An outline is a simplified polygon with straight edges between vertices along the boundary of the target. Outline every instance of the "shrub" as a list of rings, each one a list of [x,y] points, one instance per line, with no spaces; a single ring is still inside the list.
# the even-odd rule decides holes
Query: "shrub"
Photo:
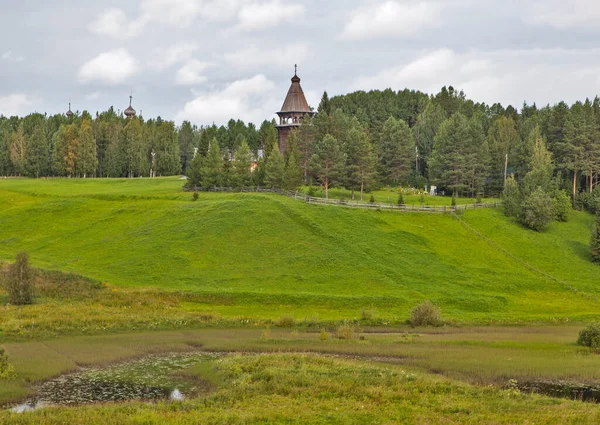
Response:
[[[295,326],[296,322],[294,317],[290,315],[285,315],[281,317],[280,317],[276,323],[277,326],[280,327],[290,328]]]
[[[8,361],[8,357],[4,349],[0,349],[0,379],[3,379],[10,378],[14,376],[14,370],[12,366],[13,365],[10,365]]]
[[[452,207],[456,207],[457,206],[457,202],[456,197],[455,195],[452,196],[451,205]]]
[[[571,200],[564,190],[561,190],[555,195],[554,200],[554,211],[556,220],[563,222],[567,222],[572,208]]]
[[[192,196],[192,200],[195,201],[197,201],[199,197],[199,196],[198,192],[194,192]]]
[[[577,344],[583,346],[593,348],[600,348],[600,322],[596,322],[589,325],[580,331],[578,341],[577,339]]]
[[[512,174],[507,180],[503,193],[503,200],[504,212],[506,216],[511,217],[516,217],[519,215],[520,199],[520,190],[518,184]]]
[[[437,307],[429,301],[427,300],[420,304],[413,309],[410,322],[413,327],[432,326],[437,327],[443,324],[441,317],[441,313],[438,307]]]
[[[347,322],[345,322],[336,328],[336,336],[338,339],[342,339],[346,340],[353,339],[357,338],[360,332],[358,328],[352,324]]]
[[[371,194],[369,202],[373,204],[377,201],[376,200],[373,194],[372,196]]]
[[[320,334],[320,340],[322,341],[326,341],[329,337],[329,332],[327,330],[323,329],[321,329]]]
[[[17,305],[27,305],[33,303],[33,288],[34,274],[29,264],[29,255],[25,252],[20,252],[17,256],[15,263],[9,266],[6,281],[6,287],[8,294],[8,300],[10,304]]]
[[[310,186],[308,190],[307,195],[311,197],[316,197],[317,193],[317,188],[313,187],[315,186]]]
[[[519,222],[529,228],[540,232],[546,229],[553,220],[555,216],[554,203],[550,196],[540,188],[538,188],[529,196],[523,201],[519,217]]]
[[[403,196],[402,192],[401,194],[400,192],[397,203],[399,206],[403,206],[405,203]]]
[[[600,211],[596,215],[596,221],[593,229],[590,243],[590,247],[592,258],[594,262],[600,263]]]
[[[368,321],[372,320],[374,316],[374,312],[373,309],[362,309],[361,314],[361,320]]]

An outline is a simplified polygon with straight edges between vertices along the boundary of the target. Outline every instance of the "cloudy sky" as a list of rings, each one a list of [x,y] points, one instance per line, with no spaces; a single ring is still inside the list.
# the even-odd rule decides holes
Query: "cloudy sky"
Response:
[[[52,113],[65,112],[71,98],[74,110],[95,112],[112,106],[123,111],[133,91],[135,108],[147,117],[161,116],[178,122],[187,119],[198,125],[225,122],[231,117],[256,122],[272,118],[283,102],[296,62],[309,103],[316,107],[324,89],[332,95],[362,90],[391,88],[397,90],[407,88],[436,93],[444,84],[462,88],[473,100],[519,106],[525,101],[540,105],[564,100],[571,102],[600,94],[600,0],[331,0],[100,0],[92,3],[75,0],[24,0],[7,2],[0,15],[0,115],[24,114],[35,111]]]

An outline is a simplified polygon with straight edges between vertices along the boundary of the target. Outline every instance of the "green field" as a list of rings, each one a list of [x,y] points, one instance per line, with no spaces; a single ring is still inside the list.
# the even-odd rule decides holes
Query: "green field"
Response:
[[[358,318],[362,309],[373,308],[383,321],[404,321],[412,307],[426,298],[440,305],[447,319],[464,323],[511,323],[562,320],[582,320],[598,314],[600,305],[592,298],[600,294],[597,281],[598,267],[590,263],[586,248],[593,217],[577,212],[569,223],[556,223],[544,234],[529,232],[504,217],[500,210],[470,211],[463,219],[521,258],[579,289],[577,295],[550,279],[533,272],[476,235],[448,215],[426,215],[347,210],[343,208],[307,205],[281,196],[265,194],[202,194],[197,202],[181,190],[181,180],[174,178],[148,180],[0,180],[0,259],[11,261],[19,250],[27,250],[37,267],[76,273],[120,287],[185,292],[188,301],[181,307],[189,311],[208,311],[225,316],[274,319],[286,313],[302,318],[317,315],[322,319]],[[591,300],[581,297],[581,292],[593,295]]]
[[[574,344],[583,323],[600,318],[599,268],[591,262],[587,248],[593,217],[574,212],[569,223],[554,223],[546,233],[528,231],[495,209],[470,211],[459,216],[355,210],[331,206],[315,206],[273,194],[202,194],[194,203],[178,178],[127,180],[25,179],[0,180],[0,264],[1,270],[22,250],[29,251],[33,265],[39,269],[36,304],[24,307],[6,306],[6,294],[0,290],[0,341],[17,373],[15,379],[0,379],[0,405],[23,399],[34,391],[33,384],[87,365],[101,365],[154,353],[204,350],[241,355],[225,356],[209,370],[194,367],[185,373],[202,378],[208,373],[220,384],[210,393],[179,403],[130,403],[69,408],[51,408],[20,415],[0,411],[0,422],[22,424],[87,423],[246,423],[409,423],[420,424],[599,423],[600,413],[597,405],[521,393],[505,388],[512,378],[519,382],[560,381],[599,385],[600,355]],[[440,329],[411,329],[406,323],[413,307],[427,298],[439,306],[447,325]],[[344,341],[334,337],[341,322],[355,328],[362,337]],[[285,316],[294,319],[283,329]]]

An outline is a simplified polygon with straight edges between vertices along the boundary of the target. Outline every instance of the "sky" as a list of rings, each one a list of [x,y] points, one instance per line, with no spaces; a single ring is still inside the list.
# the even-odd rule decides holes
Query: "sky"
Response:
[[[258,123],[275,117],[286,95],[296,63],[309,104],[316,108],[324,90],[331,96],[360,90],[408,88],[436,94],[442,86],[452,85],[477,102],[510,104],[519,108],[524,101],[540,105],[553,104],[563,100],[570,103],[600,94],[600,1],[596,0],[304,0],[99,0],[91,3],[77,0],[23,0],[4,3],[0,19],[0,116],[23,115],[33,112],[65,113],[71,100],[73,111],[125,110],[133,93],[133,106],[147,118],[159,116],[179,123],[186,119],[197,125],[224,124],[231,118]]]

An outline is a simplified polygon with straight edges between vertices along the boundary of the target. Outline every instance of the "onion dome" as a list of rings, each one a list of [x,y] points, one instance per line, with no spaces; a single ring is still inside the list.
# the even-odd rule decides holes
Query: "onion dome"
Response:
[[[74,115],[72,111],[71,110],[71,104],[69,101],[69,108],[65,115],[68,117],[66,118],[70,118]]]
[[[136,112],[132,107],[132,96],[130,96],[130,103],[127,109],[125,109],[124,113],[127,118],[132,118],[136,116]]]

